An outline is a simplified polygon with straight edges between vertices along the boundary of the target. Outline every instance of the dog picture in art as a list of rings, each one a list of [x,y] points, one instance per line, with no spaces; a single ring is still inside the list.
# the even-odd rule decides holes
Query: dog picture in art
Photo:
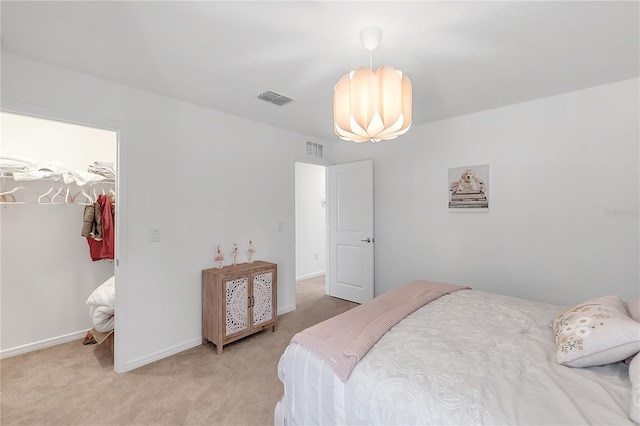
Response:
[[[449,211],[488,211],[489,204],[488,191],[488,165],[471,166],[452,168],[449,169],[448,178],[449,185],[448,189],[449,193],[449,201],[448,203]]]
[[[482,190],[483,180],[478,177],[472,169],[465,169],[457,183],[458,183],[456,190],[457,193],[461,193],[478,192]]]

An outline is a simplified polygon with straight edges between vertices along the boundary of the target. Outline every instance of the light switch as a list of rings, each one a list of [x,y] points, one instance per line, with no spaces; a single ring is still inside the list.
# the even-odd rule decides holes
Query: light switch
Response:
[[[151,234],[151,242],[160,242],[160,229],[152,229]]]

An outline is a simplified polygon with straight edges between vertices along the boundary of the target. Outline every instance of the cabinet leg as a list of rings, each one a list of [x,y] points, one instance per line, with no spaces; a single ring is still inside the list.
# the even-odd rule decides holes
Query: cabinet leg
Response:
[[[218,355],[222,354],[223,350],[223,345],[217,345],[216,348],[216,352]]]

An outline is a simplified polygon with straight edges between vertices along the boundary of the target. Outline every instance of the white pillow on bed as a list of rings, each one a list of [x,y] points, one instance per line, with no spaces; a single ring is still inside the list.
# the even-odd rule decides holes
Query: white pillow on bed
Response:
[[[624,302],[624,305],[627,311],[629,316],[636,321],[640,322],[640,299],[636,299],[628,302]]]
[[[553,327],[557,346],[557,360],[559,364],[575,367],[585,367],[603,365],[620,361],[640,352],[640,324],[629,317],[623,303],[618,296],[604,296],[587,301],[566,310],[557,316],[553,323]]]
[[[85,303],[91,305],[96,305],[107,306],[113,310],[115,309],[115,276],[108,279],[102,284],[94,290]]]
[[[631,382],[632,388],[632,395],[631,402],[630,413],[629,417],[636,423],[640,423],[640,354],[637,354],[632,360],[629,366],[629,374]]]

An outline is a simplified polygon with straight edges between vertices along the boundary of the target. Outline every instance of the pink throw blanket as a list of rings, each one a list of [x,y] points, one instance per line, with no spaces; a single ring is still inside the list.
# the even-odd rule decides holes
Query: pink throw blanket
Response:
[[[384,334],[401,320],[416,310],[429,302],[449,293],[470,288],[455,285],[425,281],[414,281],[396,289],[391,290],[368,302],[302,331],[298,333],[292,338],[291,342],[296,342],[305,346],[327,361],[341,380],[345,382],[358,362],[367,352]]]

